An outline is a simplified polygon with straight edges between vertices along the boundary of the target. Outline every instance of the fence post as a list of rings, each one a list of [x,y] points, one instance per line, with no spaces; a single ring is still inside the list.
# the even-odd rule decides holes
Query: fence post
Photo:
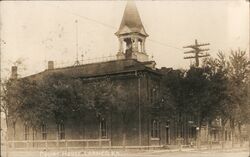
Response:
[[[48,146],[48,142],[46,138],[45,147],[46,152],[47,152]]]
[[[82,142],[82,149],[84,152],[85,143],[84,139]]]
[[[15,142],[13,140],[12,145],[13,149],[15,149]],[[9,147],[9,144],[7,143],[8,144],[7,147]]]
[[[59,149],[59,139],[57,139],[57,143],[56,143],[58,151]]]
[[[29,143],[27,139],[26,144],[27,151],[29,148]]]
[[[112,146],[111,145],[111,140],[109,140],[109,147],[110,151]]]
[[[65,140],[66,151],[68,154],[68,144],[67,140]]]
[[[99,138],[99,147],[101,147],[101,138]]]

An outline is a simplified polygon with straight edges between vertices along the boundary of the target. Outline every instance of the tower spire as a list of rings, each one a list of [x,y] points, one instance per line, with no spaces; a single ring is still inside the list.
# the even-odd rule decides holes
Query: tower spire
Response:
[[[122,21],[120,25],[119,30],[115,33],[117,36],[129,33],[138,33],[147,37],[149,35],[146,32],[141,20],[139,13],[136,6],[135,2],[131,0],[129,0],[126,5],[123,16]]]
[[[148,36],[143,25],[138,11],[134,1],[130,0],[129,0],[126,5],[121,23],[119,29],[115,34],[118,37],[119,41],[119,50],[117,54],[117,58],[120,59],[135,59],[142,62],[148,61],[148,56],[145,51],[145,41]]]

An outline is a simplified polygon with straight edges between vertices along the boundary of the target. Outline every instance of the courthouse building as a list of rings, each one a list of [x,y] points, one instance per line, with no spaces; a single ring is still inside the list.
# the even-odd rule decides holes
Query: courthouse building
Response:
[[[33,129],[28,126],[20,119],[14,126],[9,128],[9,141],[16,141],[9,144],[13,147],[20,147],[24,146],[33,147],[45,146],[41,143],[47,141],[47,146],[65,146],[65,141],[68,141],[67,146],[71,145],[75,147],[108,146],[116,147],[121,146],[157,146],[177,144],[178,140],[187,143],[196,138],[196,130],[195,126],[189,125],[184,125],[179,127],[177,122],[174,122],[166,118],[151,114],[155,104],[161,99],[161,78],[171,70],[167,68],[157,69],[155,61],[150,60],[145,48],[146,40],[148,36],[142,22],[137,9],[133,1],[129,1],[126,5],[122,21],[118,30],[115,34],[119,41],[119,49],[116,55],[116,59],[109,61],[78,65],[61,68],[54,67],[53,61],[49,61],[47,69],[37,74],[28,77],[36,80],[43,79],[43,77],[53,73],[62,73],[73,78],[78,78],[89,81],[106,79],[107,77],[115,84],[122,86],[126,89],[126,93],[128,97],[129,114],[132,119],[127,126],[126,131],[126,142],[122,133],[123,124],[117,117],[120,113],[112,112],[107,116],[97,120],[93,112],[88,113],[84,122],[67,121],[57,124],[53,121],[47,122],[33,133]],[[14,79],[17,75],[17,69],[13,67],[12,76]]]

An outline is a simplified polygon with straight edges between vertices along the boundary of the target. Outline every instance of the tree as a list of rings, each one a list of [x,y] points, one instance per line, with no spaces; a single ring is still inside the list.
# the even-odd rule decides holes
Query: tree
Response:
[[[170,116],[169,118],[171,119],[174,113],[183,111],[184,99],[184,92],[182,87],[183,85],[184,71],[180,70],[172,70],[167,73],[167,74],[163,76],[162,82],[163,88],[162,86],[162,91],[161,96],[162,98],[158,104],[162,104],[163,105],[161,109],[165,112],[165,116]],[[167,114],[166,112],[167,110]]]
[[[113,90],[114,92],[113,83],[109,80],[99,80],[95,81],[85,84],[84,90],[86,98],[88,108],[94,111],[97,117],[99,117],[106,116],[110,108],[110,104],[112,103],[113,97]]]
[[[101,131],[102,120],[105,120],[105,122],[108,118],[108,116],[112,108],[112,105],[114,101],[114,89],[113,82],[108,78],[104,80],[97,80],[89,82],[85,82],[84,85],[83,91],[86,102],[85,104],[90,111],[94,112],[98,122],[99,122],[99,138],[103,138],[101,136]]]
[[[242,145],[241,132],[241,125],[246,124],[250,113],[248,112],[247,108],[249,108],[249,105],[247,101],[248,97],[247,92],[248,88],[247,84],[247,80],[249,73],[249,68],[248,64],[249,64],[247,59],[246,52],[239,49],[236,51],[231,50],[231,53],[229,57],[229,62],[230,64],[228,76],[230,80],[230,96],[232,104],[234,104],[234,112],[232,115],[231,120],[231,124],[234,130],[235,124],[239,125],[238,126],[238,127],[240,135],[240,140]]]
[[[222,130],[221,131],[222,146],[224,149],[224,141],[225,139],[224,134],[225,126],[228,121],[230,118],[232,111],[232,107],[233,109],[232,103],[230,103],[229,94],[229,87],[228,89],[229,80],[227,76],[229,64],[227,60],[226,61],[226,56],[221,52],[217,53],[217,58],[213,58],[211,57],[205,60],[204,61],[203,66],[209,68],[210,70],[208,74],[208,77],[210,81],[209,88],[210,94],[209,99],[210,97],[210,104],[212,108],[210,109],[212,109],[210,113],[213,116],[210,116],[209,121],[210,127],[208,128],[211,128],[211,122],[217,119],[221,119],[221,126]]]
[[[122,85],[117,85],[115,86],[114,87],[114,96],[115,98],[113,103],[112,104],[112,111],[110,112],[115,112],[118,116],[117,118],[118,118],[121,120],[122,124],[122,131],[123,141],[122,139],[123,146],[126,146],[127,130],[129,124],[133,119],[134,121],[134,114],[135,106],[130,104],[134,103],[133,102],[129,97],[129,95],[127,91],[129,91],[129,90],[126,86]],[[110,113],[112,114],[114,113]]]
[[[235,124],[237,124],[239,128],[239,133],[240,131],[241,125],[247,123],[250,114],[248,109],[249,105],[247,102],[248,97],[247,92],[247,77],[249,74],[249,69],[246,54],[246,52],[240,50],[234,51],[232,50],[228,60],[226,55],[219,51],[217,58],[210,58],[206,60],[204,66],[210,67],[211,71],[209,74],[209,77],[211,81],[211,85],[210,85],[213,96],[211,97],[211,101],[215,106],[215,110],[216,116],[220,117],[222,121],[222,138],[224,142],[224,127],[229,120],[233,135],[233,139],[234,141],[235,128]],[[234,142],[232,140],[232,145]]]
[[[52,120],[54,120],[57,124],[69,118],[75,117],[80,117],[82,113],[86,108],[84,108],[84,101],[83,92],[81,92],[82,83],[80,80],[71,78],[62,74],[51,74],[45,76],[41,79],[27,78],[23,78],[16,80],[11,80],[7,81],[4,90],[4,94],[3,98],[4,102],[2,107],[6,114],[7,124],[14,123],[19,119],[31,127],[36,130],[40,125]]]
[[[44,110],[49,112],[50,118],[53,118],[57,124],[58,124],[70,118],[75,118],[79,115],[75,116],[77,111],[79,113],[83,111],[84,105],[83,106],[84,101],[83,92],[81,92],[82,88],[82,81],[71,77],[64,74],[59,73],[57,74],[53,74],[45,76],[42,80],[39,80],[39,91],[44,95],[44,99],[43,97],[41,97],[42,99],[41,103],[46,109]],[[46,119],[43,120],[46,121]]]
[[[18,112],[19,108],[19,107],[22,103],[22,99],[19,96],[18,90],[21,89],[18,85],[17,87],[17,83],[12,80],[8,80],[3,83],[2,84],[3,91],[2,98],[1,110],[5,115],[7,129],[7,133],[11,123],[13,126],[14,131],[14,135],[13,139],[15,139],[15,124],[18,118],[20,113]],[[13,99],[14,98],[16,99]]]

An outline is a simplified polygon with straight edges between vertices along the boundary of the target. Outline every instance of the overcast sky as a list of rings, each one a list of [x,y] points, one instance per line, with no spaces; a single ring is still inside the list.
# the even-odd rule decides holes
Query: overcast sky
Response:
[[[42,71],[46,68],[48,59],[55,61],[57,66],[68,65],[73,65],[76,57],[76,27],[75,20],[78,20],[79,59],[82,59],[81,55],[83,54],[83,60],[109,56],[113,56],[117,53],[118,47],[118,41],[114,33],[118,30],[126,3],[125,1],[37,1],[6,1],[0,2],[1,18],[1,48],[3,56],[2,60],[4,76],[9,75],[8,70],[14,61],[19,59],[23,60],[23,64],[27,70],[20,69],[20,73],[24,76]],[[136,1],[137,6],[144,26],[149,36],[146,41],[146,50],[150,57],[155,60],[159,68],[163,66],[177,68],[186,68],[190,65],[190,60],[184,60],[183,52],[188,51],[181,48],[186,45],[193,44],[195,39],[202,43],[210,43],[210,55],[215,56],[219,49],[228,54],[230,49],[241,49],[249,51],[249,4],[244,0],[218,1],[191,1],[185,0],[173,1]]]

